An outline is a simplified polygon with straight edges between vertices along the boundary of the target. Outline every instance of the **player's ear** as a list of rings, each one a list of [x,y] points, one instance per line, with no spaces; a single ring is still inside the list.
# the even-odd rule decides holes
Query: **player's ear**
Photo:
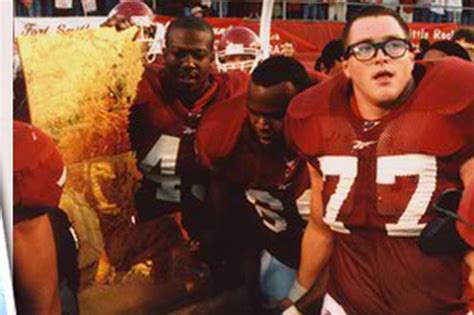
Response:
[[[292,82],[288,81],[284,82],[284,84],[286,91],[287,95],[291,95],[293,96],[297,94],[298,92],[297,88],[295,86]]]
[[[348,60],[344,59],[342,61],[342,69],[344,73],[347,78],[350,78],[350,74],[348,69],[349,65],[348,64]]]

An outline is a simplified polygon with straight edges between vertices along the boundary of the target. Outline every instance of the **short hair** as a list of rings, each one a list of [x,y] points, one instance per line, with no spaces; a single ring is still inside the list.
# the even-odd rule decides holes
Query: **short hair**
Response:
[[[211,25],[209,24],[201,18],[196,17],[192,16],[186,16],[184,17],[179,17],[171,22],[167,28],[165,35],[165,45],[167,46],[169,42],[169,38],[172,31],[177,29],[181,29],[194,30],[206,32],[211,36],[210,47],[213,51],[214,41],[214,32]]]
[[[328,72],[335,64],[337,60],[342,60],[344,53],[344,45],[342,39],[335,39],[328,42],[324,47],[320,56],[317,60],[314,69],[321,72],[321,65],[322,63]]]
[[[429,40],[422,38],[424,39],[420,39],[419,44],[420,50],[423,52],[427,50],[430,46],[431,45],[429,41]]]
[[[347,48],[348,44],[348,39],[350,30],[355,21],[359,19],[367,17],[390,16],[394,18],[398,23],[406,35],[409,40],[410,34],[409,29],[406,23],[397,12],[391,9],[384,7],[376,5],[372,5],[362,8],[358,13],[354,15],[348,20],[343,29],[342,38],[345,48]]]
[[[452,38],[453,41],[464,40],[469,43],[474,43],[474,30],[466,29],[458,29],[454,34]]]
[[[425,53],[433,49],[438,50],[443,52],[449,56],[454,56],[468,61],[472,61],[469,54],[466,49],[465,49],[459,44],[454,41],[450,40],[442,40],[433,43],[430,46],[425,52]]]
[[[299,93],[313,84],[306,70],[302,64],[292,57],[278,56],[273,56],[265,60],[254,69],[251,76],[251,80],[254,84],[266,87],[270,87],[286,81],[291,82],[296,88]]]
[[[430,41],[424,38],[419,40],[419,51],[415,56],[415,60],[422,60],[426,51],[428,50],[431,44],[430,45]]]

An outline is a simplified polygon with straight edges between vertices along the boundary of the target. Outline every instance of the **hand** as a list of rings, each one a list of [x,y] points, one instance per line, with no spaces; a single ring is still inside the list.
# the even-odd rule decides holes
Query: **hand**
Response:
[[[293,303],[289,298],[284,298],[286,299],[281,300],[279,304],[279,309],[283,311],[284,310],[290,307]]]
[[[117,31],[122,31],[134,26],[134,24],[131,19],[132,18],[126,17],[112,17],[108,19],[100,26],[103,27],[115,27]]]
[[[117,17],[115,16],[108,19],[103,23],[102,22],[101,27],[114,27],[118,32],[123,31],[131,27],[137,26],[141,29],[135,34],[134,40],[138,40],[141,41],[145,39],[150,39],[154,38],[156,30],[156,26],[152,24],[148,25],[141,25],[139,22],[135,23],[131,17]]]

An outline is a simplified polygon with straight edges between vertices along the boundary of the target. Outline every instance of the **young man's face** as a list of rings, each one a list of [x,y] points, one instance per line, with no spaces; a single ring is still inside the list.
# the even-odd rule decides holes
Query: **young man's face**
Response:
[[[359,103],[363,102],[378,106],[383,106],[391,103],[399,97],[412,79],[411,73],[414,66],[414,53],[407,49],[406,53],[396,59],[392,58],[379,49],[376,54],[372,59],[365,61],[360,61],[353,55],[343,62],[343,69],[346,76],[352,80],[356,98]],[[357,20],[353,23],[349,33],[347,47],[361,42],[376,43],[384,42],[390,39],[407,39],[407,36],[395,18],[388,16],[377,16],[373,17],[364,17]]]
[[[207,83],[212,63],[211,36],[208,32],[197,30],[181,29],[177,28],[172,30],[168,37],[167,46],[164,53],[165,69],[169,76],[178,90],[185,93],[194,93],[198,91]]]
[[[274,86],[268,87],[259,86],[251,82],[249,88],[247,105],[249,116],[251,126],[260,143],[264,145],[268,145],[273,144],[283,139],[283,122],[287,106],[292,97],[296,94],[296,90],[290,82],[283,82]]]

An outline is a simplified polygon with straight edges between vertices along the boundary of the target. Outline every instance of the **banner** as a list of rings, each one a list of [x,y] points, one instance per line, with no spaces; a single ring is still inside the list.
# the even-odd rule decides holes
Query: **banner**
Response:
[[[41,36],[22,36],[17,39],[24,71],[32,123],[40,128],[51,137],[57,146],[68,169],[68,178],[61,200],[60,206],[69,216],[80,239],[79,266],[81,270],[94,270],[87,267],[96,265],[108,240],[108,235],[104,235],[100,232],[104,225],[102,219],[108,216],[118,216],[124,221],[129,220],[133,207],[133,194],[139,179],[134,156],[130,151],[127,129],[129,109],[136,94],[136,88],[144,70],[141,44],[132,40],[137,30],[136,28],[118,32],[112,28],[99,29]]]
[[[272,23],[272,33],[271,40],[275,43],[288,41],[293,42],[297,50],[303,52],[320,52],[327,42],[338,37],[342,34],[344,23],[340,22],[314,22],[290,20],[274,20]],[[97,28],[106,20],[106,17],[65,17],[61,18],[15,18],[15,37],[53,33],[60,33]],[[409,23],[412,39],[414,44],[418,44],[420,39],[426,39],[432,42],[434,41],[450,39],[454,33],[459,27],[456,23]],[[258,34],[259,26],[259,21],[251,21],[239,18],[210,18],[206,20],[213,26],[217,40],[229,28],[237,25],[249,27]],[[165,24],[172,18],[161,16],[157,16],[155,21]]]
[[[292,43],[296,52],[296,58],[312,68],[312,64],[320,54],[326,43],[341,36],[344,23],[340,22],[333,22],[286,20],[273,20],[271,28],[270,49],[272,54],[279,53],[285,43]],[[67,18],[15,18],[15,36],[25,36],[54,33],[63,33],[78,30],[97,28],[105,21],[107,17],[71,17]],[[440,40],[450,39],[459,27],[456,23],[409,23],[413,44],[418,45],[420,39],[426,39],[432,42]],[[258,34],[259,30],[259,21],[253,21],[240,18],[208,18],[207,21],[213,26],[217,42],[225,31],[232,26],[245,26],[250,28]],[[171,17],[157,16],[155,21],[164,25],[170,21]]]
[[[55,18],[14,18],[14,33],[15,37],[22,36],[43,35],[47,34],[60,33],[58,34],[81,30],[94,29],[99,28],[102,23],[106,20],[106,17],[57,17]]]

